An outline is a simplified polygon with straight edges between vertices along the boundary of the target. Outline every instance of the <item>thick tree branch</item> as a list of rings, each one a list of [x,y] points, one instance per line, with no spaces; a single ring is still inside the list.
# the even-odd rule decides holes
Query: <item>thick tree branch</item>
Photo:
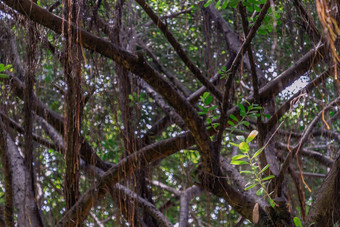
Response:
[[[196,186],[193,186],[181,192],[180,198],[180,202],[179,221],[179,227],[185,227],[189,226],[188,220],[189,218],[189,209],[190,211],[189,205],[190,201],[195,197],[201,192],[201,189]]]
[[[338,156],[326,178],[323,182],[321,186],[314,197],[313,203],[310,209],[309,214],[307,217],[306,225],[309,225],[314,222],[313,226],[332,226],[339,221],[340,217],[340,207],[339,203],[340,195],[339,193],[340,189],[340,156]]]
[[[75,218],[84,219],[89,211],[93,205],[96,200],[101,200],[112,187],[121,180],[123,175],[126,177],[132,173],[136,170],[147,165],[151,162],[156,160],[170,155],[178,151],[182,147],[186,147],[188,143],[194,144],[193,137],[185,134],[175,138],[168,139],[157,143],[149,145],[138,151],[128,156],[120,161],[116,166],[112,168],[103,175],[100,180],[98,184],[87,191],[79,200],[73,208],[67,213],[64,216],[60,221],[59,224],[61,227],[64,220],[71,220]],[[76,207],[81,207],[82,212],[77,218],[75,211]]]
[[[1,157],[2,171],[4,180],[5,196],[4,201],[5,199],[5,204],[3,213],[5,226],[12,227],[14,227],[14,208],[13,199],[14,201],[13,194],[13,188],[12,184],[13,184],[11,168],[10,167],[10,163],[7,154],[8,147],[7,146],[7,134],[5,133],[5,129],[4,125],[2,121],[2,116],[0,116],[0,151]]]
[[[6,138],[7,150],[3,151],[7,154],[10,171],[12,175],[12,188],[14,196],[13,198],[15,206],[18,211],[17,222],[19,226],[43,226],[39,212],[38,208],[34,199],[34,193],[31,185],[26,185],[27,179],[31,177],[31,175],[28,170],[24,163],[23,159],[19,152],[17,147],[11,138],[2,126],[0,129],[1,130],[2,138]]]

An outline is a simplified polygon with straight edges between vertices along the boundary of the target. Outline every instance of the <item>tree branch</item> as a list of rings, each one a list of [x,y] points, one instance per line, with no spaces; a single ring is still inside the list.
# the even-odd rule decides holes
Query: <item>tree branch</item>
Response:
[[[314,197],[313,203],[308,214],[306,224],[308,227],[312,222],[316,226],[332,226],[339,221],[340,213],[340,207],[339,203],[340,195],[339,193],[340,189],[340,157],[339,154],[326,178],[323,182],[321,186]]]
[[[34,195],[32,185],[26,185],[27,179],[31,177],[31,175],[28,170],[24,163],[23,159],[19,152],[17,147],[11,138],[1,125],[0,130],[3,139],[6,139],[7,149],[3,151],[7,154],[10,171],[12,175],[12,189],[15,195],[13,198],[15,206],[18,211],[17,222],[19,226],[43,226],[39,212],[36,203],[34,199]]]
[[[121,193],[125,194],[128,198],[129,200],[133,200],[138,206],[142,207],[158,222],[159,226],[171,227],[172,225],[166,217],[156,208],[154,204],[151,203],[147,200],[138,195],[122,185],[116,184],[113,189],[113,193],[117,194]]]
[[[2,116],[0,116],[0,148],[1,160],[3,176],[4,180],[5,196],[5,204],[3,213],[4,217],[4,222],[5,226],[13,227],[14,226],[14,208],[13,199],[14,201],[13,194],[13,183],[12,176],[9,159],[7,153],[8,148],[7,143],[7,135],[5,132],[4,128],[5,128],[2,121]]]
[[[193,186],[181,192],[180,198],[180,202],[179,221],[179,227],[185,227],[189,226],[188,220],[189,218],[189,204],[192,198],[196,197],[201,191],[201,189],[196,186]]]

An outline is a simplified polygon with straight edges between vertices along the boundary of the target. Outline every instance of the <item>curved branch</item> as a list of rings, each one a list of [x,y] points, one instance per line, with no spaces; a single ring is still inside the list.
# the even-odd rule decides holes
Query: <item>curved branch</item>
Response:
[[[176,189],[164,184],[161,182],[154,180],[150,180],[149,182],[155,186],[156,186],[162,189],[172,193],[176,196],[180,196],[181,192]]]
[[[154,204],[151,203],[147,200],[138,195],[122,185],[118,184],[116,184],[113,188],[113,193],[117,194],[121,193],[125,194],[128,198],[129,200],[133,200],[136,204],[142,207],[158,222],[159,226],[170,227],[172,226],[171,222],[156,208]]]

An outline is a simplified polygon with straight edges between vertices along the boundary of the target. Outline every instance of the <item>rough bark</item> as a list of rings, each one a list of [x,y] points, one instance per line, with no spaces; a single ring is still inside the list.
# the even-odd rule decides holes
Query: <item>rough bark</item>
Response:
[[[2,117],[0,115],[0,146],[1,158],[2,170],[4,177],[4,185],[6,193],[5,194],[5,204],[3,212],[3,219],[4,225],[10,227],[14,227],[15,222],[14,221],[14,214],[13,195],[12,178],[12,174],[9,161],[7,155],[7,149],[8,151],[7,142],[7,134],[6,136],[4,125],[2,121]]]
[[[6,154],[7,154],[10,171],[12,175],[12,191],[14,196],[13,199],[15,207],[18,211],[17,222],[18,226],[43,226],[39,212],[36,204],[34,198],[34,193],[31,186],[26,184],[27,182],[31,182],[31,179],[26,179],[31,177],[31,176],[26,166],[25,166],[23,157],[19,153],[18,149],[11,138],[6,131],[1,128],[1,133],[6,140],[7,146]]]
[[[74,40],[80,39],[79,33],[71,29],[71,24],[69,24],[67,28],[68,32],[67,32],[65,45],[66,59],[64,63],[64,76],[67,87],[67,91],[65,97],[65,107],[66,111],[65,122],[65,134],[64,136],[66,141],[65,158],[65,177],[64,188],[66,208],[66,212],[76,203],[79,197],[79,163],[80,159],[79,152],[81,144],[80,138],[82,103],[82,90],[81,69],[82,47],[74,42]],[[67,20],[79,26],[82,26],[82,1],[74,1],[72,0],[67,2],[64,13]],[[65,226],[77,226],[81,224],[77,218],[64,223]],[[77,215],[80,211],[76,211]]]
[[[340,189],[340,156],[338,156],[326,178],[317,192],[314,197],[314,201],[307,217],[306,225],[308,226],[312,224],[312,226],[323,226],[330,227],[335,225],[339,222],[340,218],[340,204],[339,206],[340,197],[339,193]]]

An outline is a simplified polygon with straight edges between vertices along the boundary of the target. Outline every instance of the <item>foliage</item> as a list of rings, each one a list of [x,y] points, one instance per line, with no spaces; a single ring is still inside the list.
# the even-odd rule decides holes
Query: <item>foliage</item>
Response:
[[[0,77],[1,78],[6,79],[10,77],[6,74],[2,73],[1,72],[3,72],[7,70],[11,70],[12,66],[11,65],[7,65],[5,66],[4,64],[0,64]]]
[[[197,1],[146,1],[147,5],[159,19],[155,19],[140,1],[74,1],[80,8],[76,32],[82,37],[74,37],[74,43],[67,39],[67,27],[58,31],[66,22],[58,24],[60,18],[67,19],[67,2],[37,1],[37,6],[50,11],[40,20],[33,7],[27,12],[5,0],[0,3],[0,46],[0,98],[1,130],[9,133],[19,152],[19,163],[25,163],[25,136],[32,133],[34,139],[33,170],[28,176],[34,176],[34,200],[47,226],[53,226],[65,215],[65,175],[67,171],[79,174],[79,198],[84,199],[99,195],[83,217],[85,226],[138,226],[139,221],[146,226],[162,226],[155,217],[162,217],[173,225],[208,226],[252,226],[255,200],[262,201],[260,221],[275,222],[279,227],[283,223],[299,226],[316,222],[307,216],[319,209],[316,193],[324,183],[339,154],[339,103],[328,105],[339,96],[339,83],[333,76],[333,65],[339,39],[334,21],[340,21],[335,13],[327,23],[326,11],[321,12],[322,24],[318,19],[316,4],[312,1],[219,0]],[[80,109],[80,123],[74,131],[79,133],[79,164],[67,170],[65,161],[68,145],[73,142],[67,139],[68,119],[77,120],[77,116],[68,116],[68,108]],[[74,87],[82,90],[78,97],[79,105],[70,105],[66,97],[73,90],[67,82],[66,61],[72,59],[67,55],[72,50],[79,58],[81,81]],[[32,115],[34,119],[31,133],[26,123],[25,97],[26,75],[34,73]],[[259,14],[267,2],[271,2],[250,43],[242,52],[239,62],[233,61],[247,37],[244,26],[248,23],[248,30],[259,21]],[[5,205],[6,186],[5,170],[0,173],[0,211]],[[334,33],[330,45],[334,47],[331,52],[321,48],[329,45],[322,26],[329,22]],[[201,189],[186,200],[183,196],[190,187]],[[325,215],[324,222],[336,224],[335,216]],[[127,194],[115,190],[115,184],[132,191]],[[337,207],[330,205],[325,212],[337,214]],[[44,118],[52,133],[39,121],[39,117]],[[154,205],[153,210],[160,213],[152,214],[146,201]],[[230,61],[237,69],[231,77]],[[131,194],[140,196],[143,202],[130,198]],[[316,80],[329,68],[328,74],[320,81]],[[19,220],[19,212],[16,206],[14,220]],[[67,50],[68,41],[76,46]],[[238,185],[238,181],[247,182],[244,187]],[[232,82],[226,89],[226,81],[231,78]],[[75,69],[78,62],[72,62],[71,67]],[[284,207],[275,200],[284,200]],[[282,215],[282,208],[290,215]],[[308,18],[304,18],[303,8],[307,13]],[[213,86],[209,88],[206,81],[210,81]],[[311,192],[305,189],[306,184],[311,188]],[[187,223],[179,224],[182,217]],[[199,79],[200,73],[206,80]],[[225,110],[226,102],[230,108]]]
[[[253,130],[248,136],[246,140],[243,136],[236,136],[242,143],[237,144],[230,142],[234,146],[238,147],[243,154],[236,155],[232,157],[232,161],[230,163],[233,165],[249,165],[250,170],[244,170],[239,172],[242,174],[250,174],[252,181],[248,182],[244,190],[246,191],[252,189],[258,185],[261,187],[257,190],[256,195],[260,196],[264,194],[268,199],[272,207],[276,206],[274,202],[270,195],[271,194],[267,190],[267,185],[272,178],[276,177],[273,175],[265,176],[265,171],[269,168],[270,164],[267,165],[261,169],[258,165],[255,158],[259,156],[264,149],[264,146],[258,150],[252,155],[249,153],[250,149],[248,144],[255,139],[259,131]],[[248,161],[240,160],[246,158],[248,159]]]

